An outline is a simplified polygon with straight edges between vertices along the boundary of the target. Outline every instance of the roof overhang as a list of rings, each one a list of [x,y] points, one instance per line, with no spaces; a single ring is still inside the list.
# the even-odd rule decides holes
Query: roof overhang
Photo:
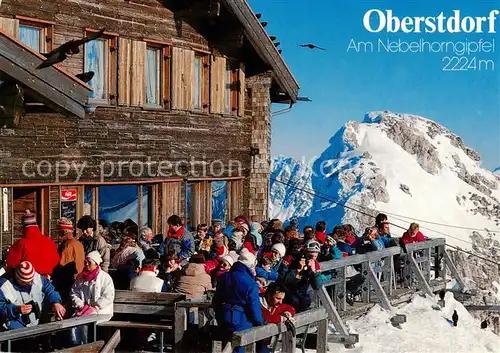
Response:
[[[251,9],[245,0],[222,0],[229,11],[233,13],[242,25],[246,37],[263,61],[272,68],[276,81],[285,94],[290,98],[293,103],[297,101],[299,85],[272,41]]]
[[[56,66],[53,66],[38,70],[37,66],[45,60],[45,57],[25,45],[19,41],[0,30],[0,70],[7,75],[36,94],[37,98],[41,101],[62,114],[84,118],[85,114],[85,107],[92,88],[69,73]]]

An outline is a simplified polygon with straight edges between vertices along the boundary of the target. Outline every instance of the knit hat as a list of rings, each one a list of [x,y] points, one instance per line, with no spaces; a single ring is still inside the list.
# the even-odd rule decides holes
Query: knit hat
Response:
[[[193,254],[190,258],[189,262],[191,263],[204,264],[206,261],[205,256],[202,254]]]
[[[333,245],[336,245],[336,242],[334,238],[328,235],[326,237],[326,241],[333,243]]]
[[[286,249],[283,243],[277,243],[272,246],[271,250],[275,250],[279,253],[281,257],[284,257],[286,253]]]
[[[58,219],[58,229],[61,230],[68,230],[72,231],[73,229],[73,225],[72,221],[65,217]]]
[[[89,259],[93,261],[98,265],[100,265],[102,262],[102,258],[98,251],[93,251],[88,254],[87,253],[86,259]]]
[[[238,238],[242,238],[244,237],[244,233],[240,231],[233,231],[231,235],[231,238],[234,239]]]
[[[240,253],[238,260],[238,262],[239,262],[250,268],[254,268],[256,264],[256,256],[250,252],[247,248],[243,248]]]
[[[245,229],[247,232],[248,234],[249,230],[248,224],[244,223],[240,223],[240,227]]]
[[[15,273],[15,277],[18,282],[26,282],[24,283],[30,282],[34,279],[35,275],[35,271],[33,266],[30,262],[26,261],[24,261],[16,268]]]
[[[37,226],[36,216],[28,209],[27,209],[21,218],[21,223],[23,227],[33,226]]]
[[[222,220],[218,219],[213,219],[211,222],[212,226],[217,226],[222,225]]]
[[[231,255],[226,255],[221,258],[221,261],[225,261],[226,262],[231,266],[234,264],[235,260]]]
[[[320,246],[320,244],[316,241],[312,240],[308,242],[305,247],[307,251],[307,252],[312,253],[318,253],[321,251]]]
[[[153,234],[153,233],[152,229],[146,226],[144,226],[140,228],[140,237],[145,237],[147,235]]]
[[[234,262],[238,261],[239,256],[236,251],[232,250],[230,251],[229,251],[228,255],[232,257],[233,261],[233,265],[234,263]]]

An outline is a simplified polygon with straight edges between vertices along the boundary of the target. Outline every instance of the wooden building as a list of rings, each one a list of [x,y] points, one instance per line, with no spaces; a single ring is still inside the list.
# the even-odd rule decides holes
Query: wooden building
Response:
[[[76,219],[87,213],[100,220],[103,211],[112,216],[114,208],[125,212],[127,202],[135,202],[136,222],[150,225],[156,233],[166,232],[166,216],[179,214],[193,225],[209,221],[215,213],[212,207],[214,185],[223,190],[216,215],[227,220],[243,214],[254,220],[266,219],[270,167],[271,103],[294,104],[297,98],[298,84],[256,16],[244,0],[50,0],[2,0],[0,7],[0,107],[0,214],[1,247],[9,246],[20,234],[20,216],[27,207],[36,212],[43,232],[54,235],[55,223],[61,214]],[[35,69],[45,58],[38,53],[47,52],[70,40],[80,39],[105,27],[105,35],[80,47],[80,51],[54,67]],[[74,76],[85,71],[94,71],[94,77],[87,85]],[[109,195],[116,196],[124,205],[104,204]],[[135,201],[126,200],[132,193]]]

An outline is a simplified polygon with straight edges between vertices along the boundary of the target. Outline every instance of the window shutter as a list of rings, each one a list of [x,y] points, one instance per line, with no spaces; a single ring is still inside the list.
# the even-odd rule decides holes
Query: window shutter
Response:
[[[171,94],[170,90],[171,86],[171,54],[170,47],[165,47],[162,52],[163,56],[162,61],[163,59],[162,75],[163,73],[162,82],[163,89],[162,92],[163,96],[162,98],[164,107],[167,109],[171,107]]]
[[[173,47],[172,50],[172,68],[171,75],[172,77],[171,82],[172,84],[171,91],[172,109],[192,109],[193,105],[193,92],[194,66],[194,51],[190,50]]]
[[[183,49],[173,47],[172,50],[172,100],[171,109],[182,109],[183,105],[183,85],[182,87],[183,81],[184,55]]]
[[[130,105],[142,107],[144,105],[145,97],[145,69],[146,47],[146,42],[138,41],[132,41],[131,49],[130,84]]]
[[[217,86],[218,68],[217,61],[215,56],[211,56],[210,61],[210,100],[209,107],[210,107],[209,111],[214,114],[218,113],[217,106],[217,94],[218,96]]]
[[[119,42],[118,55],[119,58],[118,63],[118,105],[130,105],[130,82],[131,72],[130,68],[131,64],[131,40],[122,38],[119,38]]]
[[[19,20],[17,19],[5,18],[0,17],[0,29],[8,35],[16,39],[18,38],[19,28]]]
[[[183,73],[184,71],[183,82],[183,94],[184,98],[183,100],[184,106],[183,104],[183,109],[192,109],[193,105],[193,92],[194,70],[194,51],[190,50],[184,50],[184,68]]]
[[[238,71],[238,116],[244,116],[245,114],[245,93],[246,89],[245,80],[245,67],[244,63],[240,63],[240,67]]]
[[[221,114],[224,112],[225,92],[226,63],[226,59],[222,57],[214,57],[213,55],[211,64],[210,95],[211,99],[210,106],[210,112],[216,114]]]

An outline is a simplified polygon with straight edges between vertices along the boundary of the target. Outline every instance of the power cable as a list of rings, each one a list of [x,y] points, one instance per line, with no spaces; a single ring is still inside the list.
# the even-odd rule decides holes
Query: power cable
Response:
[[[489,230],[485,228],[476,228],[454,225],[447,224],[431,221],[423,220],[408,216],[401,215],[389,212],[383,211],[379,212],[396,217],[406,218],[421,223],[426,223],[445,227],[461,229],[465,230],[482,231],[497,233],[500,233],[500,229],[494,230]],[[346,202],[344,203],[349,204],[363,208],[373,210],[365,206],[355,204],[351,202]],[[270,174],[274,174],[279,177],[278,173],[273,172]],[[401,219],[399,220],[406,222],[405,220]],[[331,197],[330,194],[326,196]],[[431,229],[426,228],[430,231]],[[380,211],[375,210],[378,212]]]
[[[306,193],[334,203],[364,215],[368,216],[372,218],[377,218],[372,215],[362,211],[356,209],[336,200],[331,199],[318,194],[314,191],[312,192],[299,187],[295,186],[277,179],[270,177],[270,179],[281,184],[283,184]],[[500,263],[494,261],[475,254],[457,247],[446,244],[446,246],[450,247],[481,259],[483,260],[500,266]],[[473,243],[445,233],[441,232],[429,228],[421,227],[423,228],[445,236],[454,239],[464,242],[468,244],[473,245]],[[406,230],[406,228],[394,223],[388,222],[392,225],[396,227],[401,229]],[[359,207],[372,210],[364,206],[358,205]]]

